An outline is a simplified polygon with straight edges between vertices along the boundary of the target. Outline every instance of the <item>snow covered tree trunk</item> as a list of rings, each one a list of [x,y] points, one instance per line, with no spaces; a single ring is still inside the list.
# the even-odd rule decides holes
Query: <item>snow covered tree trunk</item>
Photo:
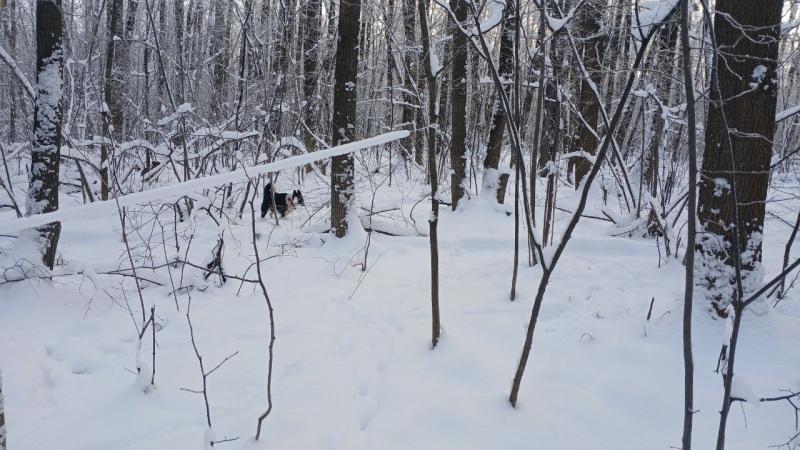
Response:
[[[483,190],[487,192],[495,192],[498,203],[503,203],[507,181],[509,174],[498,174],[504,133],[508,119],[500,103],[500,94],[498,93],[495,98],[492,114],[492,119],[486,155],[484,161]],[[502,22],[500,34],[500,51],[498,65],[499,75],[503,82],[503,90],[510,99],[511,83],[513,78],[514,62],[514,35],[518,19],[516,13],[514,0],[507,0],[502,13]]]
[[[134,38],[134,34],[136,27],[136,17],[139,4],[139,0],[128,0],[124,30],[124,34],[116,52],[116,58],[121,69],[118,77],[127,77],[131,72],[134,62],[131,51]],[[133,96],[135,92],[126,92],[127,95]]]
[[[698,233],[699,272],[714,309],[721,315],[725,315],[730,299],[759,287],[761,279],[762,236],[773,138],[775,131],[775,117],[778,86],[777,61],[783,0],[717,0],[714,29],[718,55],[713,69],[716,73],[717,89],[713,86],[706,125],[705,147],[700,182],[698,217],[701,227]]]
[[[159,60],[163,61],[163,52],[165,51],[165,47],[168,46],[167,36],[166,13],[167,5],[165,0],[160,0],[158,14],[159,28],[157,32],[159,37],[159,42],[161,47],[160,51],[156,55],[157,60],[156,63],[157,68],[159,64]],[[162,74],[160,70],[157,84],[158,104],[158,112],[159,114],[166,109],[166,106],[169,102],[166,97],[168,96],[167,91],[167,82],[166,73]]]
[[[418,7],[423,50],[423,63],[428,89],[428,109],[429,121],[427,129],[428,151],[428,172],[431,191],[431,214],[429,220],[429,237],[431,268],[431,296],[432,318],[432,348],[436,348],[440,335],[439,281],[438,222],[439,207],[438,190],[438,175],[436,165],[436,146],[438,125],[437,84],[437,75],[434,71],[434,63],[435,59],[431,43],[430,29],[428,24],[426,0],[418,0]]]
[[[0,450],[6,450],[6,440],[7,434],[5,422],[4,397],[3,392],[2,379],[2,375],[0,372]]]
[[[694,407],[694,367],[692,345],[692,314],[694,299],[694,281],[695,259],[696,230],[697,145],[696,139],[695,90],[692,71],[690,39],[690,17],[689,0],[682,0],[680,5],[681,13],[681,53],[683,64],[683,75],[687,109],[687,125],[688,137],[687,148],[689,167],[689,188],[687,198],[688,204],[687,247],[685,262],[683,319],[682,328],[682,337],[684,364],[684,415],[682,439],[682,450],[691,450]]]
[[[219,118],[225,117],[226,109],[224,105],[225,99],[225,91],[226,71],[228,70],[227,57],[226,57],[228,49],[226,16],[224,8],[225,0],[214,0],[213,12],[214,14],[214,25],[212,30],[213,36],[212,43],[212,53],[214,57],[212,68],[213,77],[212,106]]]
[[[175,0],[174,4],[175,42],[175,49],[178,67],[178,83],[175,98],[178,105],[183,104],[185,96],[184,51],[184,0]],[[115,1],[113,0],[105,0],[108,1]]]
[[[313,151],[316,147],[316,141],[311,133],[316,132],[317,108],[315,99],[319,75],[318,70],[318,59],[320,39],[320,30],[321,24],[320,15],[322,0],[308,0],[305,5],[303,44],[303,77],[305,105],[304,110],[305,129],[304,134],[304,145],[308,151]]]
[[[36,96],[34,108],[34,118],[29,189],[26,215],[33,215],[58,210],[58,199],[62,109],[61,105],[63,58],[62,40],[63,32],[63,18],[60,0],[37,0],[36,19],[37,54]],[[61,226],[60,222],[54,222],[37,228],[43,263],[49,268],[53,268]]]
[[[656,90],[655,94],[664,104],[668,104],[675,64],[674,51],[677,46],[678,26],[674,22],[666,25],[660,30],[655,43],[656,53],[653,64],[653,76],[657,79],[654,83]],[[666,120],[662,110],[655,104],[655,109],[652,115],[652,135],[646,153],[646,167],[643,178],[651,196],[656,198],[658,183],[660,152],[663,146],[666,130]]]
[[[334,84],[332,131],[332,146],[356,141],[356,113],[358,50],[361,0],[341,0],[339,7],[338,39],[337,43]],[[344,237],[348,230],[347,218],[353,198],[354,166],[352,153],[332,158],[331,185],[331,227],[337,237]]]
[[[17,139],[17,126],[16,126],[18,111],[17,105],[18,91],[17,83],[12,75],[11,80],[6,89],[9,109],[8,124],[8,141],[14,143]],[[17,20],[16,16],[17,0],[9,0],[6,6],[6,10],[7,20],[3,21],[3,29],[8,45],[10,54],[16,56],[17,52],[16,50]]]
[[[450,48],[452,62],[451,69],[452,90],[451,97],[451,131],[452,135],[451,142],[451,194],[453,211],[457,208],[458,201],[465,195],[466,169],[466,142],[467,120],[467,54],[469,45],[466,37],[456,25],[451,27],[452,44]],[[459,24],[465,24],[467,17],[467,7],[466,0],[450,0],[450,6]]]
[[[592,85],[600,87],[602,79],[602,62],[605,45],[605,33],[602,20],[605,1],[597,0],[589,0],[582,5],[577,26],[578,26],[582,44],[583,61],[589,75],[589,79],[580,79],[580,93],[579,102],[581,114],[588,127],[579,118],[578,135],[575,145],[575,151],[581,151],[594,155],[597,149],[598,139],[590,127],[596,129],[599,115],[599,104],[591,89]],[[570,158],[569,166],[574,169],[574,185],[577,190],[581,182],[588,173],[591,167],[590,159],[579,156]]]
[[[105,106],[102,110],[103,114],[108,114],[106,125],[109,129],[110,135],[117,142],[121,136],[124,117],[122,97],[125,93],[125,85],[120,78],[122,74],[116,69],[117,63],[117,52],[121,47],[122,31],[122,17],[123,0],[108,0],[106,4],[107,10],[107,34],[105,75],[104,82],[104,96]],[[109,145],[101,145],[100,171],[101,185],[101,200],[109,200]]]
[[[418,78],[416,44],[416,31],[415,8],[414,0],[402,0],[403,25],[405,40],[403,52],[404,58],[404,71],[403,108],[402,117],[403,127],[411,132],[410,136],[404,139],[401,143],[404,149],[404,157],[414,154],[415,150],[422,150],[420,149],[415,149],[416,135],[415,131],[416,119],[416,106],[418,102],[414,87],[415,81]]]

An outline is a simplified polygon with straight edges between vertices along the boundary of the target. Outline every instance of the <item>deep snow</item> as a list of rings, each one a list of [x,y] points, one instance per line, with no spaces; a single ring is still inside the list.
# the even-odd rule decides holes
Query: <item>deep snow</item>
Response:
[[[258,219],[262,257],[278,255],[262,264],[277,321],[273,389],[274,409],[257,444],[253,439],[257,417],[265,407],[268,326],[266,303],[254,286],[231,281],[220,287],[202,279],[202,271],[185,267],[183,284],[192,284],[192,320],[200,352],[209,366],[236,351],[240,353],[208,378],[215,436],[240,438],[215,448],[312,449],[666,449],[680,445],[683,393],[681,335],[683,268],[678,260],[659,261],[655,241],[610,235],[610,223],[583,218],[557,269],[545,300],[517,410],[511,409],[506,400],[520,351],[540,270],[528,267],[523,246],[517,300],[509,302],[514,219],[483,200],[472,199],[457,213],[443,207],[440,221],[442,339],[438,348],[430,350],[429,258],[427,237],[372,234],[367,274],[360,270],[366,233],[358,231],[341,242],[315,231],[325,227],[326,210],[312,214],[329,196],[324,182],[303,185],[307,206],[280,223]],[[201,396],[180,389],[199,389],[201,381],[185,318],[187,296],[170,297],[166,270],[157,273],[139,273],[167,284],[144,288],[145,302],[156,305],[159,320],[156,389],[144,394],[136,379],[136,335],[127,308],[109,297],[122,298],[119,277],[89,275],[0,285],[0,366],[3,376],[10,450],[200,449],[204,446],[205,415]],[[739,385],[761,397],[800,387],[800,305],[796,287],[777,309],[762,304],[748,313],[743,325],[736,370]],[[694,322],[696,381],[695,449],[713,447],[723,384],[714,370],[725,331],[725,321],[713,320],[698,300]],[[88,263],[95,272],[127,266],[115,210],[99,218],[74,218],[65,225],[58,251],[73,268]],[[734,405],[729,422],[728,449],[754,450],[785,442],[794,432],[794,414],[786,404]],[[429,203],[414,205],[425,185],[397,184],[379,188],[374,211],[402,206],[407,217],[412,209],[418,230],[426,233]],[[241,222],[225,227],[227,272],[241,275],[252,259],[248,211]],[[789,227],[773,218],[767,224],[764,257],[768,275],[777,273]],[[198,211],[189,260],[207,261],[219,231],[210,219]],[[796,208],[774,202],[769,209],[787,219]],[[126,281],[128,300],[138,317],[138,300]],[[156,262],[164,262],[160,244],[152,250]],[[369,194],[359,194],[361,205],[370,208]],[[393,226],[413,231],[413,222]],[[12,240],[0,238],[7,253]],[[654,296],[652,318],[645,320]],[[148,339],[142,353],[149,359]],[[171,269],[176,281],[182,271]],[[190,224],[178,224],[184,234]]]

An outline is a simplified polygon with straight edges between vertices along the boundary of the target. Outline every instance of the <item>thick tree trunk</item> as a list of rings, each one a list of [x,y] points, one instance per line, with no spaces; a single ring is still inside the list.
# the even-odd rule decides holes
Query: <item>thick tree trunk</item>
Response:
[[[63,28],[63,18],[60,0],[38,0],[36,14],[37,54],[36,95],[34,113],[33,138],[31,152],[30,180],[26,214],[30,215],[50,212],[58,209],[59,203],[58,199],[62,109],[61,102],[62,90],[63,52],[62,44]],[[53,222],[37,229],[41,247],[43,263],[51,269],[54,265],[57,246],[61,228],[60,222]]]
[[[714,58],[718,92],[712,87],[712,98],[707,117],[704,155],[700,181],[698,216],[701,228],[698,233],[698,264],[704,279],[699,280],[707,289],[713,308],[723,316],[732,297],[743,294],[738,292],[736,272],[740,267],[742,291],[746,293],[759,286],[761,278],[760,267],[765,206],[768,185],[778,86],[777,66],[782,0],[717,0],[714,30],[719,54]]]
[[[482,187],[484,191],[496,196],[498,203],[503,203],[507,181],[510,174],[504,174],[500,176],[498,172],[506,123],[508,119],[500,103],[500,97],[499,92],[495,97],[492,113],[492,120],[486,154],[483,164],[484,170]],[[501,79],[506,96],[510,98],[511,84],[513,80],[514,60],[514,35],[518,19],[516,13],[514,0],[507,0],[502,15],[502,22],[500,34],[500,51],[498,65],[498,72]]]
[[[583,119],[577,127],[579,131],[574,150],[578,152],[585,152],[592,155],[596,153],[598,142],[597,138],[590,128],[583,124],[583,120],[590,127],[596,129],[599,115],[599,104],[592,90],[592,86],[600,86],[602,79],[602,64],[605,36],[603,32],[602,14],[605,7],[605,1],[597,0],[591,0],[584,3],[581,7],[578,26],[582,42],[583,63],[588,72],[589,79],[582,78],[580,82],[580,94],[579,99],[580,111]],[[588,174],[592,164],[588,158],[580,156],[570,158],[569,167],[574,170],[574,185],[577,190],[583,178]]]
[[[358,50],[361,0],[341,0],[340,4],[334,85],[332,129],[332,145],[338,145],[356,140],[356,113]],[[332,158],[331,183],[331,227],[337,237],[344,237],[348,230],[347,216],[354,198],[353,186],[354,178],[354,166],[352,153]]]
[[[451,26],[452,43],[450,47],[452,63],[451,68],[452,91],[451,96],[451,137],[450,154],[452,171],[451,176],[451,189],[452,209],[455,210],[460,199],[465,195],[466,169],[466,161],[467,105],[467,54],[469,45],[466,37],[459,27]],[[465,24],[467,17],[467,5],[465,0],[450,0],[450,6],[459,24]]]

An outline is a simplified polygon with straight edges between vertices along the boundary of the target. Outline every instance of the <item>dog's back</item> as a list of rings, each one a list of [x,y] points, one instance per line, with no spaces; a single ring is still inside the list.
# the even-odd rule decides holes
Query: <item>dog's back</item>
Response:
[[[273,192],[271,183],[268,183],[264,188],[261,209],[261,217],[264,218],[274,206],[277,212],[283,217],[291,206],[287,199],[288,195],[287,193],[281,193]],[[273,197],[274,199],[274,205],[273,202]]]

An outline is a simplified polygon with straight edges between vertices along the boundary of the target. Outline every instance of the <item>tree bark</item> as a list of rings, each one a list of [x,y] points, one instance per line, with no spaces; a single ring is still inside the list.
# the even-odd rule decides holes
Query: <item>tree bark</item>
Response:
[[[315,97],[317,92],[319,40],[321,23],[320,18],[321,0],[308,0],[305,5],[303,45],[303,77],[305,104],[303,109],[305,122],[304,143],[307,151],[313,151],[316,147],[316,142],[312,133],[316,130],[317,112]]]
[[[176,57],[178,65],[178,85],[176,91],[176,102],[179,106],[184,103],[185,93],[185,81],[184,48],[184,0],[174,0],[174,17],[175,29]],[[118,0],[105,0],[108,1],[120,1]]]
[[[403,26],[405,38],[403,54],[405,67],[404,76],[403,105],[402,120],[404,128],[412,133],[400,142],[404,150],[403,155],[406,157],[417,154],[415,153],[422,150],[414,148],[417,141],[415,128],[417,121],[416,117],[419,100],[415,94],[415,83],[418,78],[416,43],[416,34],[415,5],[414,0],[402,0]]]
[[[604,50],[605,35],[603,31],[602,14],[606,1],[596,0],[589,0],[582,5],[578,21],[578,27],[582,42],[582,51],[584,59],[584,63],[590,78],[580,80],[580,95],[579,99],[580,111],[586,124],[596,130],[599,116],[599,104],[591,89],[591,85],[600,86],[602,79],[602,62]],[[575,143],[575,151],[587,153],[593,155],[597,152],[598,140],[594,133],[579,118],[578,137]],[[589,158],[579,156],[570,158],[569,165],[574,171],[574,185],[577,190],[582,180],[589,172],[591,165]]]
[[[465,195],[466,169],[467,98],[467,54],[469,46],[466,35],[456,26],[451,26],[452,44],[450,48],[452,63],[450,70],[452,83],[451,102],[451,136],[450,155],[452,172],[451,173],[451,197],[452,209],[455,210],[460,199]],[[465,0],[450,0],[450,6],[459,24],[465,25],[467,18],[467,5]]]
[[[125,86],[121,79],[122,75],[118,69],[117,53],[122,47],[120,43],[123,38],[123,26],[122,17],[123,0],[108,0],[106,4],[107,30],[106,55],[104,78],[104,99],[107,109],[103,107],[103,113],[110,116],[106,124],[109,128],[110,136],[117,142],[122,135],[124,114],[122,98],[124,94]],[[104,144],[101,148],[100,174],[101,182],[101,200],[109,200],[109,146]]]
[[[332,146],[338,145],[356,140],[356,106],[357,88],[358,48],[360,25],[361,0],[341,0],[340,3],[334,86],[332,130]],[[331,227],[337,237],[344,237],[348,231],[348,223],[347,218],[353,199],[354,166],[352,153],[332,158],[331,183]]]
[[[707,117],[704,155],[700,181],[699,201],[697,213],[701,228],[697,245],[704,280],[698,280],[707,290],[713,309],[723,317],[731,299],[757,288],[761,280],[760,266],[762,247],[762,237],[772,144],[775,128],[775,116],[778,86],[777,58],[783,0],[717,0],[714,30],[717,47],[714,68],[718,90],[713,88]]]
[[[672,83],[675,64],[674,51],[677,45],[677,39],[679,27],[674,23],[668,23],[661,29],[657,38],[656,47],[657,51],[653,65],[653,75],[657,79],[655,83],[656,89],[656,95],[665,105],[668,101]],[[663,146],[666,122],[663,111],[655,104],[655,110],[652,114],[652,135],[646,153],[646,167],[643,177],[645,184],[649,191],[650,196],[656,197],[658,189],[658,183],[660,152]]]
[[[17,0],[9,0],[6,6],[7,10],[8,19],[5,23],[4,30],[11,55],[16,57],[17,51],[16,47],[17,23]],[[18,89],[16,80],[12,80],[7,89],[7,93],[9,101],[8,132],[8,140],[12,143],[17,140],[17,107]]]
[[[687,244],[684,286],[684,304],[682,330],[682,336],[684,367],[684,406],[682,444],[682,450],[690,450],[693,424],[694,368],[692,346],[692,313],[694,285],[694,270],[696,234],[696,214],[697,162],[696,158],[697,152],[694,83],[692,77],[692,71],[690,41],[690,13],[688,0],[681,0],[681,49],[683,64],[684,83],[687,109],[689,174]],[[666,30],[673,27],[667,26]]]
[[[500,105],[499,93],[495,98],[492,114],[492,119],[486,155],[483,163],[484,169],[482,188],[487,193],[491,192],[495,195],[498,203],[503,203],[509,174],[499,175],[498,171],[502,148],[503,139],[508,118],[504,110]],[[514,0],[507,0],[502,13],[502,21],[500,33],[500,45],[498,67],[498,71],[501,78],[506,96],[510,98],[510,92],[514,68],[514,35],[518,19],[516,13]]]
[[[213,35],[212,44],[212,52],[214,56],[212,68],[213,85],[212,98],[212,106],[216,116],[220,119],[224,118],[226,113],[225,102],[226,98],[225,93],[225,83],[226,79],[228,43],[227,39],[228,33],[228,27],[224,8],[225,0],[213,0],[214,24],[212,31]],[[244,32],[241,38],[245,39]]]
[[[438,238],[438,225],[439,201],[437,197],[438,185],[438,174],[436,166],[436,149],[438,116],[437,93],[437,74],[433,72],[432,61],[432,49],[430,32],[427,15],[426,0],[418,0],[418,7],[424,59],[422,63],[426,78],[426,83],[428,87],[428,105],[429,121],[427,129],[428,151],[428,172],[431,191],[431,214],[429,220],[429,236],[431,267],[431,295],[432,317],[432,348],[436,348],[440,335],[439,289]]]
[[[37,54],[36,96],[34,110],[33,138],[31,152],[30,180],[26,215],[45,213],[57,210],[59,205],[58,198],[62,108],[61,104],[62,90],[63,52],[62,44],[63,34],[63,18],[60,0],[37,0],[36,18]],[[37,228],[42,254],[42,261],[49,268],[53,268],[61,227],[60,222],[54,222]]]

